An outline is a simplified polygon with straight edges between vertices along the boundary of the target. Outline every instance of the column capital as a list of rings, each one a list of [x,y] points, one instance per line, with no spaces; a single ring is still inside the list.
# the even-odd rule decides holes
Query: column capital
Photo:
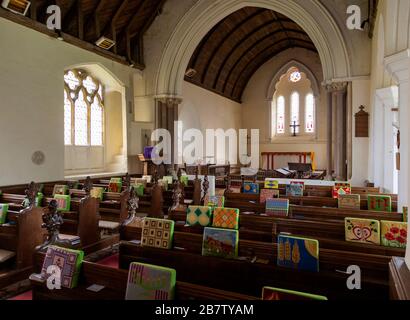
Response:
[[[348,83],[349,82],[342,81],[344,82],[335,82],[325,83],[324,86],[327,92],[331,93],[336,92],[342,92],[346,91]]]
[[[170,107],[181,104],[183,100],[181,97],[162,95],[164,96],[157,96],[155,97],[156,101],[160,102],[167,105],[169,107]]]
[[[404,82],[409,81],[410,56],[410,48],[400,52],[393,55],[389,56],[384,59],[384,65],[388,73],[393,77],[396,82],[400,83]]]

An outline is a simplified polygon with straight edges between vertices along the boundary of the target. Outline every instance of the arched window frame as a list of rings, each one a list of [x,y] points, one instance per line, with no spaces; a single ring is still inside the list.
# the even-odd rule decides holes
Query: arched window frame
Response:
[[[314,94],[311,92],[305,96],[304,111],[305,123],[304,127],[304,132],[307,134],[315,134],[316,130],[316,100]],[[308,100],[311,96],[312,102],[312,106],[311,115],[313,119],[312,120],[312,128],[310,128],[309,121],[310,123],[309,117]]]
[[[65,76],[71,71],[79,81],[78,87],[70,88],[69,84],[64,79],[64,89],[67,94],[67,97],[71,104],[71,143],[67,144],[65,139],[65,145],[68,146],[93,147],[103,147],[105,142],[104,135],[105,112],[104,101],[104,87],[101,82],[85,71],[73,69],[65,71]],[[79,97],[80,90],[82,91],[87,109],[87,144],[77,144],[75,132],[76,124],[76,110],[75,105]],[[102,109],[101,116],[101,144],[92,144],[92,126],[91,119],[92,105],[96,97]],[[96,85],[96,89],[90,93],[84,84],[87,78],[90,78]],[[64,109],[65,107],[65,100],[64,102]],[[65,126],[64,129],[66,131]]]

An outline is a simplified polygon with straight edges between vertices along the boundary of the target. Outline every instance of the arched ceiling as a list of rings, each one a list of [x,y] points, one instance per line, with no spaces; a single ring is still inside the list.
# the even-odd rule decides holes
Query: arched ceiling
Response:
[[[228,16],[214,27],[204,38],[198,46],[191,59],[187,69],[194,69],[196,72],[194,76],[186,76],[185,80],[240,103],[243,92],[248,82],[254,73],[265,63],[279,53],[290,48],[303,48],[311,51],[318,52],[309,36],[294,22],[285,16],[271,10],[252,7],[246,7]]]

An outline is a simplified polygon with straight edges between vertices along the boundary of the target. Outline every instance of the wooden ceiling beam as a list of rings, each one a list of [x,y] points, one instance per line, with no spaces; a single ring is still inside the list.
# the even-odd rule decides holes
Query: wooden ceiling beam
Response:
[[[112,38],[113,36],[112,40],[114,40],[115,44],[114,49],[114,53],[117,53],[118,44],[117,41],[117,35],[116,24],[118,19],[122,13],[124,9],[128,6],[129,2],[129,0],[123,0],[122,4],[120,6],[115,13],[115,14],[111,22]]]
[[[98,40],[101,36],[101,27],[99,19],[100,13],[105,4],[108,3],[109,0],[99,0],[99,2],[94,12],[93,19],[95,27],[95,31],[96,39],[94,40]]]
[[[78,28],[78,36],[80,40],[84,40],[84,16],[82,4],[83,1],[82,0],[78,0],[77,3],[77,14],[78,20],[77,18]]]
[[[286,36],[290,38],[288,35],[287,33],[286,35],[286,29],[283,24],[280,20],[277,14],[275,13],[277,12],[271,11],[272,15],[275,19],[277,21],[278,21],[282,29],[285,32]],[[292,42],[293,41],[289,40],[289,45],[292,46]]]
[[[69,8],[63,15],[62,13],[62,30],[67,30],[69,27],[70,23],[74,20],[76,15],[78,15],[78,1],[80,0],[73,0],[70,7]]]
[[[257,46],[265,41],[270,39],[277,34],[282,33],[283,33],[283,30],[277,30],[273,32],[272,32],[261,38],[257,41],[253,43],[249,46],[248,47],[236,61],[234,65],[229,69],[227,77],[226,77],[224,86],[222,90],[223,91],[225,91],[225,88],[227,84],[232,73],[240,63],[248,54],[252,48],[256,47]],[[305,33],[298,30],[290,31],[290,32],[301,33],[299,34],[303,34]],[[286,39],[292,38],[288,35],[290,34],[288,33],[285,35]],[[283,39],[278,42],[284,41],[285,39]]]
[[[258,26],[251,31],[238,41],[231,49],[223,61],[220,65],[216,74],[216,77],[214,81],[213,87],[215,88],[217,82],[220,76],[223,69],[227,62],[237,49],[250,38],[256,33],[278,22],[277,20],[269,20],[268,22],[262,23],[264,24]],[[205,75],[203,75],[201,82],[204,82],[205,78]]]

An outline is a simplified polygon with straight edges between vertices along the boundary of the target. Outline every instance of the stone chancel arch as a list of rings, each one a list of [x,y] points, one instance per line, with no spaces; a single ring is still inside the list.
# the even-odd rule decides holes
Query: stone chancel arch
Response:
[[[331,82],[336,79],[345,79],[351,76],[348,50],[338,26],[329,13],[317,0],[309,1],[265,0],[246,1],[242,0],[218,0],[214,1],[200,0],[181,20],[169,40],[162,56],[157,75],[155,93],[158,97],[165,96],[181,96],[183,82],[187,66],[195,50],[200,42],[213,27],[223,19],[236,11],[249,6],[270,9],[288,17],[300,26],[311,38],[319,54],[322,63],[325,82]]]

